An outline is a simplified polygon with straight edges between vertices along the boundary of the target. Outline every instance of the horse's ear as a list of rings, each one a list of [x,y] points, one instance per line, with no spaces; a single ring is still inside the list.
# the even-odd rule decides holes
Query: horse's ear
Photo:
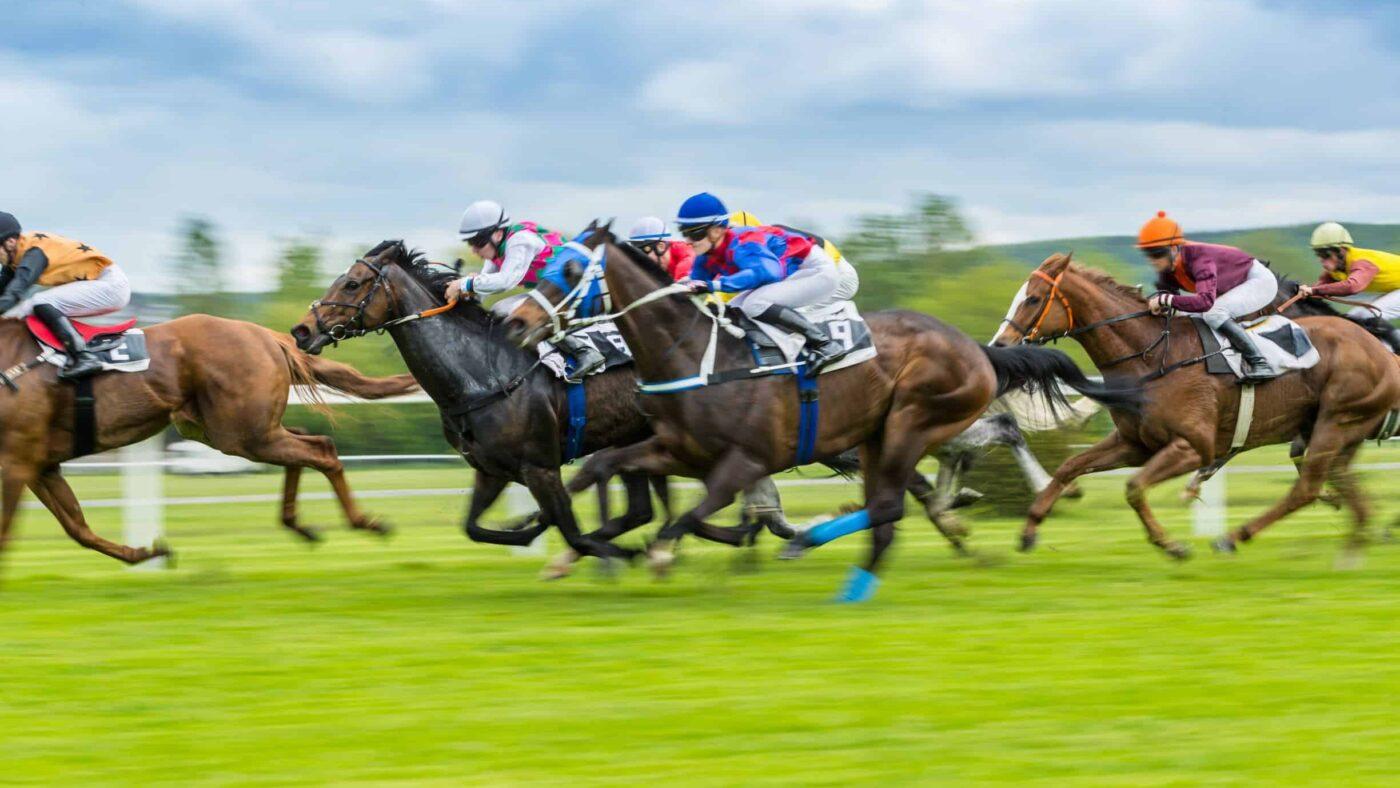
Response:
[[[1047,274],[1055,275],[1066,269],[1072,261],[1073,250],[1066,254],[1057,254],[1053,255],[1044,262],[1041,267]]]
[[[609,239],[613,239],[616,237],[611,234],[611,228],[616,219],[612,217],[601,223],[597,228],[600,233],[605,233]],[[599,222],[595,219],[595,223]]]

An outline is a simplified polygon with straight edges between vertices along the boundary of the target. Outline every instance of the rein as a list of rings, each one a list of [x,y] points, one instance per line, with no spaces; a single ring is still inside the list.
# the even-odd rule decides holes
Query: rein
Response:
[[[1310,297],[1354,307],[1364,308],[1370,311],[1377,317],[1384,315],[1379,308],[1375,307],[1372,303],[1358,300],[1319,294],[1315,294]],[[1282,314],[1293,305],[1307,296],[1299,292],[1275,309],[1278,314]]]
[[[390,320],[373,327],[365,326],[365,315],[368,306],[380,289],[385,287],[387,281],[385,265],[378,265],[365,258],[359,258],[354,262],[364,265],[374,271],[375,277],[365,296],[357,303],[317,300],[310,303],[310,310],[319,331],[331,337],[333,345],[338,346],[339,340],[359,337],[371,333],[383,333],[393,327],[417,320],[436,316],[450,311],[458,305],[459,299],[455,298],[442,306],[431,308]],[[354,309],[355,313],[349,322],[328,326],[324,321],[320,311],[321,307],[336,307]],[[385,289],[396,308],[398,303],[391,290]]]

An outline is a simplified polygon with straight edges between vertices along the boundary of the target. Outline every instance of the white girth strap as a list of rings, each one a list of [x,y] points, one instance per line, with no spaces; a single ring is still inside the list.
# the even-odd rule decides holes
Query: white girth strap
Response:
[[[1231,446],[1231,451],[1238,451],[1246,444],[1254,416],[1255,396],[1255,385],[1251,383],[1241,385],[1239,409]]]

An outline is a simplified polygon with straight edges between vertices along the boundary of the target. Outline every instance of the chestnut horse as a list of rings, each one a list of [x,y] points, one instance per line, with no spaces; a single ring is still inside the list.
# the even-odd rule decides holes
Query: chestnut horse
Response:
[[[1088,450],[1066,461],[1054,474],[1053,482],[1034,501],[1022,534],[1022,550],[1034,547],[1039,527],[1065,486],[1080,475],[1127,466],[1142,468],[1127,483],[1126,499],[1142,520],[1149,542],[1177,559],[1189,557],[1188,547],[1170,539],[1146,503],[1151,486],[1229,458],[1242,391],[1232,376],[1206,373],[1201,340],[1187,317],[1152,317],[1139,290],[1113,281],[1108,275],[1072,264],[1070,255],[1053,255],[1031,274],[994,342],[1001,346],[1071,337],[1080,343],[1108,381],[1142,381],[1151,403],[1141,414],[1114,413],[1115,431]],[[1324,317],[1305,317],[1296,321],[1307,330],[1322,359],[1312,369],[1290,372],[1256,386],[1255,416],[1242,450],[1304,438],[1306,445],[1299,478],[1284,500],[1214,543],[1216,549],[1230,551],[1276,521],[1316,499],[1324,482],[1330,480],[1356,521],[1350,544],[1363,542],[1371,508],[1348,468],[1361,444],[1400,403],[1400,363],[1381,342],[1356,323]]]
[[[1060,380],[1112,407],[1134,407],[1137,390],[1120,390],[1088,382],[1065,354],[1042,348],[984,348],[956,329],[933,318],[912,312],[890,311],[866,316],[878,353],[874,360],[821,375],[817,384],[821,407],[812,457],[832,457],[860,445],[867,508],[842,518],[835,536],[870,528],[872,550],[862,566],[855,568],[842,598],[857,602],[873,593],[875,573],[904,513],[904,494],[919,460],[972,425],[996,396],[1013,386],[1037,385],[1055,392]],[[731,502],[736,494],[755,480],[795,465],[798,440],[799,404],[792,376],[756,378],[644,397],[656,436],[642,443],[592,458],[573,483],[585,486],[623,469],[702,478],[707,492],[700,504],[663,529],[649,551],[654,569],[665,572],[672,562],[674,542]],[[748,345],[712,324],[718,317],[696,299],[679,293],[667,272],[640,251],[616,241],[609,228],[592,227],[583,245],[604,255],[603,272],[620,330],[634,355],[640,378],[654,383],[693,377],[708,357],[717,371],[746,370],[754,365]],[[516,309],[507,324],[516,340],[527,346],[552,332],[551,315],[536,301],[526,301]],[[569,284],[575,289],[585,271],[569,269]]]
[[[297,522],[296,497],[302,467],[314,467],[328,478],[351,527],[385,534],[388,527],[358,510],[331,439],[281,425],[291,386],[307,390],[315,403],[314,385],[319,384],[368,400],[415,391],[418,387],[410,375],[371,379],[344,364],[312,358],[296,350],[290,338],[251,323],[205,315],[192,315],[143,328],[151,365],[143,372],[104,372],[93,381],[96,416],[94,451],[103,451],[135,443],[160,433],[173,423],[182,434],[232,455],[285,467],[282,524],[306,540],[316,540],[317,532]],[[3,507],[0,511],[0,550],[9,539],[23,487],[29,487],[75,542],[132,565],[171,553],[164,543],[136,548],[106,540],[90,530],[77,499],[61,473],[60,463],[74,458],[74,386],[56,381],[56,367],[40,363],[34,371],[17,377],[15,393],[0,392],[0,425],[4,425],[0,460]],[[21,320],[0,320],[0,364],[9,369],[32,362],[41,350]]]

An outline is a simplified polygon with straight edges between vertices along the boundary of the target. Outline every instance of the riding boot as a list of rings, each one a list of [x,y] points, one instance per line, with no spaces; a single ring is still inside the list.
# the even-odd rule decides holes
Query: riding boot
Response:
[[[812,323],[795,310],[781,305],[771,305],[760,315],[758,319],[802,335],[805,340],[804,350],[807,357],[808,375],[813,376],[819,375],[822,369],[850,352],[849,348],[828,336],[823,330]]]
[[[67,317],[50,304],[39,304],[34,306],[33,312],[54,335],[60,340],[68,357],[68,363],[58,374],[59,380],[74,380],[86,377],[101,371],[102,365],[98,357],[86,348],[86,342]]]
[[[558,348],[575,361],[575,367],[565,378],[568,383],[581,383],[585,377],[602,368],[606,363],[605,357],[592,345],[574,336],[566,336],[554,343]]]
[[[1218,329],[1221,334],[1226,337],[1232,347],[1241,354],[1244,379],[1248,381],[1262,381],[1275,377],[1279,374],[1265,358],[1254,340],[1243,327],[1233,319],[1228,319]]]
[[[1368,314],[1363,317],[1348,317],[1359,323],[1369,332],[1387,344],[1395,354],[1400,354],[1400,329],[1391,324],[1388,320],[1381,317],[1375,317]]]

